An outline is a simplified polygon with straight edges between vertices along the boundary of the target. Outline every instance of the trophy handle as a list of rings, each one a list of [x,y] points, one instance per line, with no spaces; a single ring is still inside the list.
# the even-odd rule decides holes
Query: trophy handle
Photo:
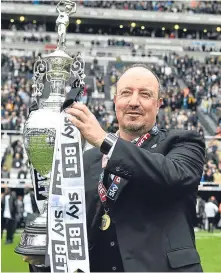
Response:
[[[34,66],[33,76],[32,81],[33,79],[33,84],[32,86],[34,90],[32,94],[33,97],[42,96],[43,90],[44,90],[44,86],[43,79],[47,71],[47,62],[42,59],[39,56],[38,59],[35,63]]]

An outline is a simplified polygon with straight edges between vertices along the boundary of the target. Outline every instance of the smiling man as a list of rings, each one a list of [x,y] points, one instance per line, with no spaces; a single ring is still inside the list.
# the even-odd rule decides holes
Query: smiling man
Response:
[[[90,263],[91,271],[98,272],[152,272],[202,271],[199,256],[195,247],[195,240],[193,226],[195,218],[195,209],[196,195],[203,170],[205,147],[204,140],[196,131],[166,130],[159,130],[156,125],[156,117],[162,102],[160,95],[161,89],[159,79],[153,72],[143,65],[135,65],[129,69],[122,75],[117,84],[117,90],[114,98],[116,113],[119,124],[119,132],[115,134],[107,134],[101,127],[95,117],[86,106],[76,102],[65,112],[69,113],[69,118],[80,131],[86,140],[96,147],[84,153],[84,165],[87,212]]]
[[[156,121],[157,113],[162,103],[162,99],[160,97],[160,83],[158,79],[152,72],[144,67],[135,66],[126,71],[119,80],[117,84],[117,92],[115,96],[114,100],[116,107],[116,113],[119,124],[120,131],[120,135],[123,139],[132,141],[135,138],[140,136],[148,132],[154,125]]]

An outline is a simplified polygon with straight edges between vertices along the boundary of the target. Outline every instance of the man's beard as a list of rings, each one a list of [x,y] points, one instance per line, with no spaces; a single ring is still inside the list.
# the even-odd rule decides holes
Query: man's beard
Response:
[[[125,125],[125,123],[122,127],[123,131],[126,133],[138,136],[140,136],[146,133],[148,130],[145,125],[133,124]]]

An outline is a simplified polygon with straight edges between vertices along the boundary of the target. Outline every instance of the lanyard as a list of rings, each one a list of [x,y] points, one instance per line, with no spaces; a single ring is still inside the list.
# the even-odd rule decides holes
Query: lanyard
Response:
[[[116,197],[119,187],[121,181],[121,177],[114,175],[112,179],[113,180],[112,183],[108,189],[108,191],[104,185],[103,181],[108,179],[109,174],[106,173],[105,170],[103,170],[100,176],[98,184],[98,192],[100,199],[100,200],[102,203],[106,214],[109,210],[109,206],[108,208],[107,200],[109,199],[113,201],[117,198]],[[138,139],[135,144],[137,147],[141,147],[145,141],[147,141],[151,136],[152,135],[157,135],[159,132],[159,130],[156,124],[155,124],[153,128],[150,131],[139,138]]]

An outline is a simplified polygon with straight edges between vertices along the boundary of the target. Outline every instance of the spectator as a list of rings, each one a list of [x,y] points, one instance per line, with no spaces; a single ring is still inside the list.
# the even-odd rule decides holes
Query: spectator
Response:
[[[27,172],[24,167],[22,168],[21,169],[18,173],[18,179],[26,179],[27,177]]]
[[[205,205],[205,213],[207,218],[208,224],[208,232],[213,232],[215,227],[215,217],[218,211],[218,209],[217,205],[216,205],[212,202],[211,197]]]
[[[197,216],[197,225],[200,229],[204,229],[205,225],[204,226],[205,210],[205,202],[199,195],[197,198],[196,210]]]
[[[221,171],[218,169],[216,169],[214,175],[214,183],[221,184]]]
[[[5,192],[2,198],[1,203],[1,237],[2,237],[4,229],[8,230],[7,231],[6,240],[5,244],[11,244],[13,243],[13,239],[15,222],[15,218],[17,211],[17,207],[16,200],[12,194],[10,189],[9,188],[5,188]]]
[[[212,170],[209,168],[208,168],[204,176],[204,180],[208,182],[214,182],[214,178]]]
[[[10,172],[8,170],[7,166],[3,166],[3,167],[1,171],[1,178],[4,179],[10,178]]]
[[[22,225],[23,219],[24,206],[23,203],[23,198],[22,196],[18,196],[17,201],[17,208],[16,223],[16,228],[24,228],[23,223]]]
[[[12,166],[13,168],[18,169],[22,167],[22,161],[21,157],[19,153],[16,153],[15,156],[14,160],[13,158]]]

